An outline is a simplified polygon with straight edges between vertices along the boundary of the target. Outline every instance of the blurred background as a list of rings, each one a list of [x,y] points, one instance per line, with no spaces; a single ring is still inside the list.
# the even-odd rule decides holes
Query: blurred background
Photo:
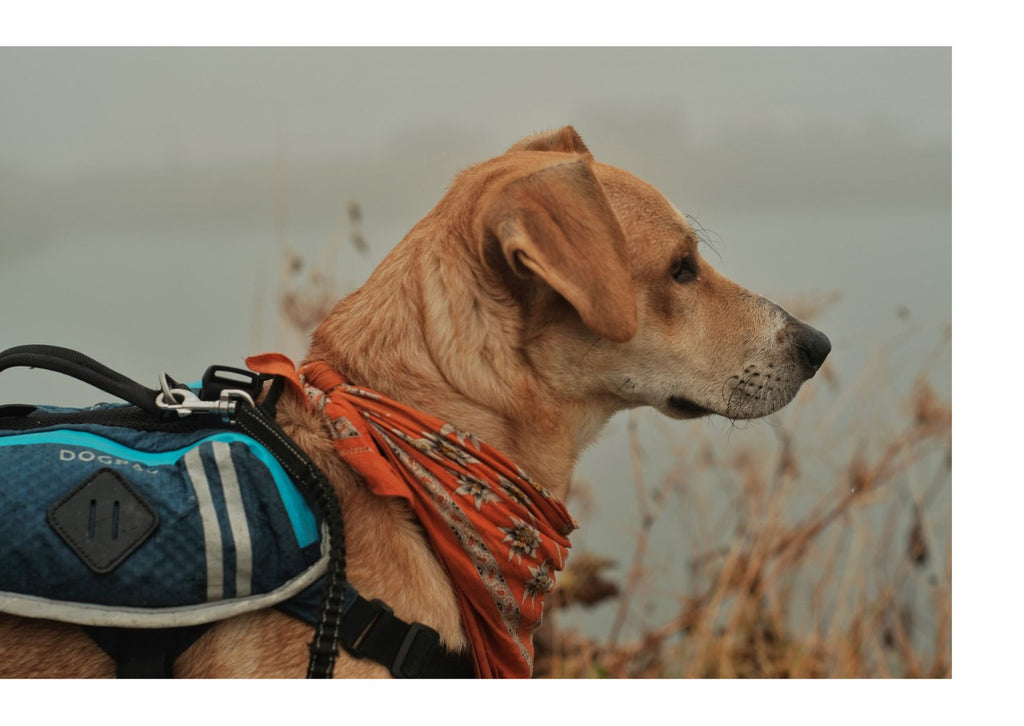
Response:
[[[538,637],[538,674],[558,676],[950,676],[951,382],[951,51],[947,48],[117,48],[0,48],[0,348],[32,342],[74,347],[152,387],[164,369],[178,379],[196,379],[210,363],[241,365],[245,355],[273,348],[301,357],[309,329],[332,301],[358,287],[378,262],[437,201],[458,169],[500,153],[527,133],[572,123],[599,160],[625,168],[660,188],[702,233],[704,257],[724,275],[782,304],[829,335],[834,349],[823,371],[779,414],[757,422],[673,422],[643,410],[619,415],[581,461],[568,506],[581,523],[559,597]],[[0,401],[86,405],[98,399],[89,387],[36,371],[14,370],[0,375]]]

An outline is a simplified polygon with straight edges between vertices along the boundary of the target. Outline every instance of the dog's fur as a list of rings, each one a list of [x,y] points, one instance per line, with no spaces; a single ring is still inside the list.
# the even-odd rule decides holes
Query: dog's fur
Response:
[[[339,302],[315,332],[307,359],[324,359],[348,378],[450,422],[500,449],[561,500],[566,496],[574,462],[615,411],[647,404],[676,419],[715,414],[735,419],[765,416],[787,404],[828,355],[828,339],[775,305],[718,275],[699,255],[697,237],[683,216],[654,188],[619,169],[596,162],[572,127],[523,139],[504,154],[460,173],[443,199],[386,258],[361,289]],[[349,579],[364,596],[387,601],[399,617],[434,627],[450,649],[465,649],[453,587],[404,503],[372,495],[336,456],[324,424],[295,397],[285,397],[279,420],[325,472],[341,498],[346,520]],[[178,660],[174,673],[181,677],[303,676],[313,629],[272,609],[217,623]],[[0,676],[113,676],[114,663],[77,627],[43,621],[0,616]],[[335,671],[338,677],[387,676],[385,667],[341,654]]]

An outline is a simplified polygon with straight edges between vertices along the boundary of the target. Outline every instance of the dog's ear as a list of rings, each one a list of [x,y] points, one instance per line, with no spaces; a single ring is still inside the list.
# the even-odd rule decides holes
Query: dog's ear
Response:
[[[517,275],[525,277],[535,274],[571,304],[591,331],[614,342],[626,342],[634,336],[637,325],[636,301],[622,230],[587,159],[581,158],[535,170],[506,184],[483,200],[481,220],[484,226],[483,237],[497,240],[506,261]]]
[[[524,138],[511,147],[508,151],[550,151],[574,153],[590,157],[591,153],[575,129],[571,126],[566,126],[559,129],[537,133]]]

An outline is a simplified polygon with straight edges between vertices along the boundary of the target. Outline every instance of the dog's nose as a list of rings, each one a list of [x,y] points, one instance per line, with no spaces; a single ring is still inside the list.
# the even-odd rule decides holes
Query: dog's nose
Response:
[[[794,342],[799,349],[809,370],[809,377],[813,376],[824,362],[831,350],[831,343],[827,336],[812,327],[804,325]]]

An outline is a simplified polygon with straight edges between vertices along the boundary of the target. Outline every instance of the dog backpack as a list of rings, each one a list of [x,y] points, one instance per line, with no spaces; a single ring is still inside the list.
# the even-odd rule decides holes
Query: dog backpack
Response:
[[[271,606],[317,614],[304,617],[318,626],[308,675],[330,675],[339,642],[334,636],[344,603],[336,597],[326,601],[322,578],[336,578],[345,597],[341,520],[336,499],[321,472],[273,421],[282,386],[279,378],[213,365],[196,386],[184,386],[163,374],[160,390],[151,390],[74,351],[50,346],[22,346],[0,353],[0,371],[15,366],[37,367],[68,374],[129,402],[78,409],[16,404],[0,406],[0,612],[79,624],[119,663],[119,675],[168,675],[172,661],[214,621]],[[262,403],[255,403],[267,382],[270,388]]]
[[[215,621],[272,606],[315,627],[307,677],[330,677],[340,646],[357,658],[369,658],[387,667],[394,677],[472,677],[472,662],[441,647],[438,632],[424,624],[403,622],[383,601],[365,599],[346,581],[343,523],[336,495],[320,470],[275,422],[275,408],[286,382],[282,377],[220,366],[209,367],[199,384],[185,386],[162,374],[159,389],[149,389],[73,350],[36,344],[0,351],[0,371],[19,365],[45,369],[73,376],[127,402],[78,409],[18,404],[0,406],[0,613],[79,624],[117,662],[119,677],[170,677],[174,660]]]

